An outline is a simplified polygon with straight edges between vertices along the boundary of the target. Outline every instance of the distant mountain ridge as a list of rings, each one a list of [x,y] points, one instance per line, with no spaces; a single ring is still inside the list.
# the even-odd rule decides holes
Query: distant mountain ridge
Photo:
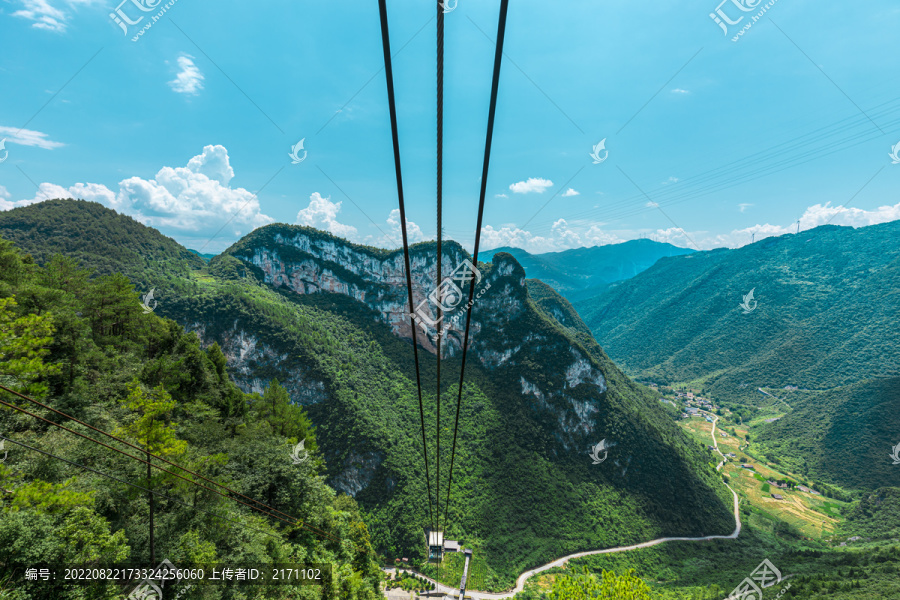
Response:
[[[579,248],[556,252],[533,254],[519,248],[503,247],[482,253],[482,259],[490,261],[497,252],[506,252],[514,256],[525,270],[528,277],[540,280],[553,288],[572,303],[601,293],[609,284],[630,278],[651,267],[659,258],[688,254],[695,251],[645,239],[637,239],[616,244]]]
[[[900,221],[859,228],[824,226],[800,233],[769,238],[735,250],[721,249],[662,259],[651,268],[626,281],[620,282],[599,296],[574,304],[602,347],[633,375],[687,381],[703,378],[712,391],[721,395],[752,394],[757,387],[781,387],[792,385],[810,389],[827,389],[879,376],[897,375],[900,367],[900,263]],[[740,305],[749,291],[754,290],[753,312],[745,313]]]
[[[761,402],[760,387],[779,389],[791,408],[783,418],[760,427],[754,441],[767,456],[806,476],[851,488],[873,489],[887,485],[900,486],[900,471],[890,463],[889,450],[896,442],[900,416],[900,221],[859,228],[823,226],[797,234],[768,238],[736,250],[721,249],[664,259],[632,279],[614,284],[605,293],[574,305],[601,345],[632,377],[659,382],[690,382],[722,400],[751,405]],[[755,298],[743,304],[751,289]],[[775,409],[784,410],[788,406],[779,402]]]

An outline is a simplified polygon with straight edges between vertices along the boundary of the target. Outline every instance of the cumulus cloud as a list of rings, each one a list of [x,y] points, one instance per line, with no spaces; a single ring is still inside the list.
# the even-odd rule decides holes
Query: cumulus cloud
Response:
[[[402,240],[402,233],[401,228],[400,213],[399,209],[393,209],[388,217],[387,222],[390,227],[390,235],[397,240]],[[419,226],[407,218],[407,236],[410,244],[426,240],[425,237]]]
[[[167,82],[175,92],[191,95],[196,95],[203,87],[204,76],[199,69],[194,63],[192,55],[183,54],[176,60],[180,69],[174,80]]]
[[[353,240],[358,232],[355,227],[338,222],[337,216],[341,209],[342,202],[331,202],[330,198],[322,197],[317,191],[310,196],[310,202],[308,206],[298,212],[296,220],[297,224],[313,227],[327,231],[337,236]]]
[[[189,160],[186,167],[163,167],[153,179],[145,180],[134,176],[119,183],[120,190],[111,206],[131,213],[139,220],[149,225],[184,232],[195,232],[203,235],[217,230],[225,216],[231,216],[229,224],[234,235],[273,222],[273,218],[261,213],[258,198],[248,190],[228,186],[233,174],[226,148],[219,145],[204,147],[203,153]]]
[[[185,167],[162,167],[153,179],[131,177],[120,182],[118,193],[98,183],[77,183],[67,188],[53,183],[42,183],[33,198],[11,202],[7,199],[0,200],[0,209],[5,210],[38,202],[52,198],[78,198],[97,202],[130,215],[146,225],[157,228],[169,235],[177,235],[185,243],[205,243],[227,223],[227,234],[237,237],[257,227],[271,223],[273,219],[261,212],[258,198],[248,190],[228,186],[233,173],[225,147],[209,145],[203,149],[203,153],[190,159]]]
[[[577,191],[572,188],[568,188],[562,195],[562,197],[571,197],[580,195],[580,192]]]
[[[525,194],[526,193],[542,193],[554,184],[551,180],[540,178],[529,178],[528,180],[515,183],[510,185],[509,188],[513,193]]]
[[[48,134],[37,131],[25,129],[19,129],[14,127],[0,126],[0,139],[5,139],[7,143],[36,147],[44,149],[52,149],[60,147],[65,144],[53,141],[48,139]]]

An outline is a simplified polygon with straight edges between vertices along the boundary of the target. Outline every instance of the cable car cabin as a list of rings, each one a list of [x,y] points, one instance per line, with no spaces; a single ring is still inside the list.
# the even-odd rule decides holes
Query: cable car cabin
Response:
[[[444,533],[441,531],[427,531],[427,537],[429,552],[429,560],[438,561],[442,560],[444,554],[448,552],[460,552],[460,543],[455,540],[444,539]]]
[[[443,546],[444,540],[442,531],[430,531],[430,530],[426,532],[427,534],[427,539],[429,550],[428,559],[434,561],[441,561],[443,554]]]

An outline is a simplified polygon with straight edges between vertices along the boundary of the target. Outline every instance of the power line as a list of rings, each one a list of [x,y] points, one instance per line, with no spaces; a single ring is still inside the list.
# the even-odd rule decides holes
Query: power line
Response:
[[[399,209],[407,284],[411,333],[415,365],[417,390],[420,413],[423,452],[426,471],[426,482],[428,493],[429,518],[434,530],[435,524],[432,502],[429,465],[425,429],[421,382],[417,343],[416,326],[412,285],[406,220],[401,168],[398,131],[389,33],[386,0],[379,0],[379,8],[385,68],[385,74],[392,134],[393,153],[398,194]]]
[[[857,115],[843,119],[714,168],[683,179],[676,184],[652,191],[658,202],[666,206],[716,192],[819,159],[875,139],[880,135],[869,130],[848,133],[865,121]],[[598,210],[592,209],[567,215],[567,219],[601,218],[606,221],[623,218],[647,211],[643,205],[636,207],[632,202],[641,198],[641,193],[612,203],[608,203]],[[884,112],[872,113],[886,116],[898,109],[894,104],[899,100],[895,98],[874,107]],[[543,231],[548,225],[542,225],[532,231]],[[900,122],[895,119],[885,126],[893,126]],[[825,142],[824,146],[810,146],[815,142]],[[692,190],[685,190],[686,185],[699,188]],[[801,148],[806,149],[791,156],[790,154]],[[785,154],[789,155],[782,160],[774,160]],[[829,140],[843,133],[845,137]]]
[[[169,471],[158,465],[153,465],[151,461],[142,459],[69,428],[26,410],[16,405],[0,400],[0,404],[33,417],[137,461],[151,466],[161,471],[246,506],[251,509],[286,523],[294,525],[298,524],[318,535],[326,537],[340,544],[339,540],[321,531],[307,525],[301,520],[257,501],[181,466],[90,425],[78,419],[15,391],[0,385],[0,389],[31,402],[36,405],[48,410],[148,455],[148,458],[156,458],[222,488],[231,493],[257,503],[288,518],[286,519],[201,484],[176,473]]]
[[[97,470],[74,462],[67,459],[11,439],[0,434],[0,439],[8,441],[23,447],[47,456],[67,463],[77,468],[85,470],[135,488],[161,497],[173,502],[177,503],[190,509],[241,525],[241,526],[266,535],[280,539],[281,537],[270,532],[266,532],[246,525],[234,519],[229,518],[201,508],[198,508],[178,499],[124,480]]]
[[[497,100],[502,59],[509,0],[501,0],[496,44],[489,111],[486,136],[482,176],[473,255],[473,265],[477,265],[489,167]],[[454,429],[448,485],[447,499],[445,503],[445,524],[449,520],[449,502],[451,489],[461,403],[471,318],[475,286],[475,277],[470,278],[466,322],[462,350],[461,367]]]

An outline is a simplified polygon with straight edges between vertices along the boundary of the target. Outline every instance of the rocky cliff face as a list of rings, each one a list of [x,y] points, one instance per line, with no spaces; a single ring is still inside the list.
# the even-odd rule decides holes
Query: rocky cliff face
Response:
[[[606,390],[606,379],[598,364],[562,334],[529,331],[539,310],[529,298],[523,269],[509,253],[497,253],[491,263],[478,265],[469,341],[469,359],[487,370],[514,369],[535,356],[566,367],[543,375],[540,385],[521,376],[522,398],[558,424],[557,437],[567,450],[583,443],[586,436],[594,435],[594,418],[600,410],[598,399]],[[228,252],[258,270],[257,276],[269,285],[298,294],[336,293],[351,297],[372,309],[394,334],[403,339],[412,340],[403,255],[401,251],[389,252],[350,244],[308,228],[274,225],[256,231]],[[437,306],[428,297],[436,298],[436,247],[432,242],[412,246],[410,253],[414,304],[417,311],[427,317],[417,319],[416,340],[428,352],[435,353]],[[252,377],[256,367],[287,367],[287,357],[267,347],[250,332],[234,330],[221,341],[232,368],[245,388],[256,390],[266,383]],[[444,317],[445,336],[444,357],[459,355],[465,326],[467,288],[457,279],[463,297],[455,301],[451,295],[460,291],[449,284],[443,285],[444,303],[450,310]],[[320,382],[311,381],[305,372],[290,372],[292,398],[301,403],[318,402],[326,396]],[[457,243],[444,244],[441,271],[445,277],[465,272],[468,255]],[[355,489],[357,477],[348,475],[347,490]],[[365,471],[371,461],[355,461]]]

